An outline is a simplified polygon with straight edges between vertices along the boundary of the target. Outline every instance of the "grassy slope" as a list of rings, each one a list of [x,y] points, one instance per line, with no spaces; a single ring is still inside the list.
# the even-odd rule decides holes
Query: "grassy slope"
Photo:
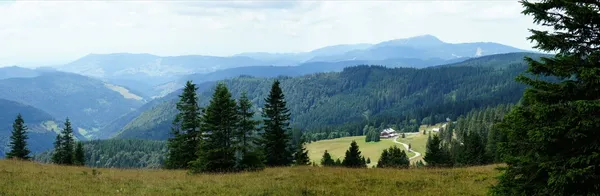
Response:
[[[401,145],[393,142],[392,139],[383,139],[379,142],[373,142],[365,143],[365,136],[357,136],[353,137],[347,137],[328,140],[323,140],[315,142],[309,143],[306,147],[309,152],[309,158],[313,161],[319,163],[326,149],[329,152],[334,160],[338,158],[341,160],[343,160],[346,151],[350,147],[350,143],[354,140],[356,141],[358,145],[363,156],[367,157],[371,159],[371,163],[369,166],[375,165],[379,158],[383,150],[388,148],[391,146],[396,145],[402,149],[405,150]],[[414,155],[412,152],[407,154],[410,157]]]
[[[438,128],[442,126],[444,124],[440,123],[435,125],[429,126],[421,126],[419,130],[421,131],[417,134],[412,134],[406,135],[406,138],[399,138],[398,141],[403,143],[410,144],[412,149],[417,152],[421,153],[421,156],[411,160],[411,163],[414,163],[420,160],[422,160],[425,155],[426,151],[426,146],[429,133],[433,128]],[[423,135],[422,132],[427,129],[427,135]],[[430,132],[433,134],[437,134],[437,132]]]
[[[494,183],[497,172],[494,165],[468,168],[442,169],[410,169],[406,170],[384,169],[356,169],[309,167],[271,168],[258,172],[230,174],[213,174],[189,175],[184,171],[97,169],[100,175],[94,175],[91,168],[48,165],[30,162],[22,162],[0,159],[0,195],[484,195],[488,187]]]

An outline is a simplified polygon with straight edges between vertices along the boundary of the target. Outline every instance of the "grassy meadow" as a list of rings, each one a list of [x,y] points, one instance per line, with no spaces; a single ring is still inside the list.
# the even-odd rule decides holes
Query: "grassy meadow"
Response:
[[[401,170],[397,169],[351,169],[343,168],[301,167],[268,168],[263,171],[231,174],[208,174],[190,175],[185,171],[151,170],[95,169],[83,167],[64,166],[7,160],[0,160],[0,195],[484,195],[490,185],[494,184],[498,171],[494,169],[497,165],[464,168],[436,169],[418,168]]]
[[[365,136],[356,136],[354,137],[346,137],[327,140],[322,140],[310,143],[306,145],[306,148],[309,152],[309,158],[316,163],[320,163],[320,162],[325,150],[329,152],[334,160],[338,158],[341,160],[343,160],[346,150],[349,148],[352,141],[356,141],[360,149],[362,155],[371,159],[371,164],[368,166],[376,165],[383,150],[388,148],[394,145],[396,145],[405,151],[405,148],[401,145],[393,142],[393,139],[384,139],[382,138],[380,142],[373,142],[365,143]],[[407,154],[410,157],[415,154],[411,152]]]

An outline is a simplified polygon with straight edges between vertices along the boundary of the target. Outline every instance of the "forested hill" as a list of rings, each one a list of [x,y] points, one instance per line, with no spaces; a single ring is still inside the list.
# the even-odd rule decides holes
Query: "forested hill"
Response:
[[[404,125],[426,121],[433,122],[443,121],[448,117],[452,119],[475,108],[504,103],[514,103],[520,99],[525,86],[515,83],[514,78],[526,68],[521,55],[508,55],[493,61],[493,65],[482,67],[464,66],[438,67],[422,69],[406,68],[387,68],[379,66],[358,66],[346,68],[341,72],[312,74],[300,77],[279,77],[292,115],[293,127],[304,129],[335,128],[347,131],[352,135],[358,134],[367,121],[373,124],[384,124]],[[173,108],[179,92],[175,92],[161,100],[157,100],[151,109],[144,111],[125,126],[116,137],[120,138],[138,138],[165,139],[169,137],[170,125],[177,111]],[[224,81],[236,98],[245,90],[256,106],[262,106],[273,79],[267,79],[248,77],[241,77]],[[211,88],[199,88],[199,98],[202,106],[207,103],[212,92]]]
[[[8,149],[7,143],[8,144],[12,129],[12,125],[18,113],[20,113],[23,117],[28,128],[28,148],[34,153],[41,152],[51,148],[58,129],[57,125],[59,122],[54,121],[53,117],[49,114],[37,108],[31,106],[8,100],[0,99],[0,157],[3,157]]]

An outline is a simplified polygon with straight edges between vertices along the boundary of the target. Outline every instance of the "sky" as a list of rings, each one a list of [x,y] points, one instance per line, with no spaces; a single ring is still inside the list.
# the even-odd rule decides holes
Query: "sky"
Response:
[[[244,52],[303,52],[330,45],[360,43],[373,43],[427,34],[433,35],[446,42],[453,43],[476,42],[496,42],[524,49],[530,49],[534,45],[525,38],[529,35],[528,28],[537,28],[531,17],[521,14],[522,8],[518,2],[506,0],[498,1],[481,0],[457,1],[296,1],[289,0],[283,1],[266,0],[260,1],[118,1],[6,1],[0,0],[0,66],[18,65],[32,67],[67,63],[91,53],[147,53],[165,56],[188,55],[207,55],[226,56]]]

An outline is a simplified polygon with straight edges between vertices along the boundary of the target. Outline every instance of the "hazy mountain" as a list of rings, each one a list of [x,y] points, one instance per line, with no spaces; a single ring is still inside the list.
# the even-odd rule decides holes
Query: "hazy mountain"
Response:
[[[332,63],[354,61],[370,64],[384,65],[390,67],[423,67],[437,65],[446,61],[457,62],[468,58],[494,54],[514,52],[522,52],[523,50],[500,44],[483,42],[454,44],[446,43],[431,35],[424,35],[410,38],[392,40],[374,44],[343,44],[324,47],[307,52],[293,53],[271,53],[259,52],[243,53],[227,57],[208,56],[196,55],[163,57],[149,54],[132,54],[126,53],[104,54],[91,54],[65,65],[56,67],[58,70],[72,72],[101,79],[107,82],[129,87],[142,96],[157,97],[173,90],[170,82],[177,82],[183,76],[198,73],[203,74],[236,67],[263,66],[297,66],[309,62]],[[306,71],[298,69],[286,69],[294,72],[307,73],[323,72],[328,70],[316,70],[307,66],[302,66]],[[422,63],[416,62],[406,63],[408,58],[436,63]]]
[[[36,77],[28,78],[12,78],[0,80],[0,98],[20,102],[38,108],[47,112],[56,119],[63,120],[68,117],[78,126],[77,132],[83,135],[87,138],[106,138],[98,130],[111,122],[117,118],[134,110],[145,103],[144,99],[123,87],[107,83],[94,79],[76,74],[60,72],[46,72]]]
[[[15,66],[11,66],[9,67],[0,67],[0,81],[1,79],[14,78],[27,78],[39,76],[40,74],[38,71],[31,69]]]
[[[496,54],[516,52],[527,52],[527,51],[512,47],[496,43],[487,42],[465,43],[460,43],[456,44],[450,43],[446,43],[431,35],[425,35],[408,38],[392,40],[379,43],[364,49],[349,51],[345,53],[337,55],[325,55],[315,57],[308,61],[339,61],[360,59],[361,60],[378,60],[398,58],[412,58],[425,59],[434,58],[449,59],[465,57],[469,58]]]
[[[299,64],[307,61],[315,57],[320,56],[327,56],[343,54],[344,53],[355,50],[365,49],[373,45],[371,44],[343,44],[339,45],[328,46],[310,51],[311,52],[289,53],[268,53],[264,52],[244,53],[238,54],[234,56],[244,56],[263,61],[267,64],[277,66],[291,66]]]
[[[39,109],[13,101],[2,99],[0,99],[0,157],[4,157],[6,152],[9,150],[7,145],[8,145],[12,129],[12,124],[19,113],[23,116],[25,122],[28,128],[28,134],[29,138],[27,141],[29,150],[31,150],[32,154],[42,152],[52,147],[56,134],[60,130],[58,126],[59,122],[55,121],[51,115]]]
[[[405,115],[416,115],[443,114],[450,112],[468,111],[475,107],[481,107],[490,104],[511,103],[519,99],[524,86],[516,83],[514,77],[523,71],[526,67],[520,55],[503,57],[493,62],[494,66],[486,67],[460,66],[444,67],[433,67],[424,69],[371,67],[355,67],[347,68],[338,73],[320,73],[297,77],[279,77],[294,120],[293,126],[300,128],[310,128],[326,126],[338,126],[363,120],[363,112],[370,111],[374,118],[399,118]],[[154,100],[155,105],[144,111],[123,127],[115,137],[122,138],[164,139],[168,137],[171,123],[177,111],[174,106],[180,92],[176,91],[160,99]],[[273,80],[245,76],[224,81],[235,97],[242,92],[246,91],[256,107],[262,105]],[[201,84],[198,90],[200,103],[204,105],[209,101],[214,82]],[[522,63],[509,66],[504,65],[518,60]],[[498,72],[496,67],[507,67]],[[482,85],[481,81],[488,81]]]
[[[76,73],[101,79],[108,82],[125,86],[144,92],[156,85],[175,80],[181,75],[196,73],[204,73],[222,69],[244,66],[265,65],[260,61],[250,58],[241,56],[229,57],[203,56],[199,55],[177,56],[172,56],[166,57],[144,54],[114,53],[116,54],[90,54],[75,61],[62,66],[56,67],[58,70]]]

